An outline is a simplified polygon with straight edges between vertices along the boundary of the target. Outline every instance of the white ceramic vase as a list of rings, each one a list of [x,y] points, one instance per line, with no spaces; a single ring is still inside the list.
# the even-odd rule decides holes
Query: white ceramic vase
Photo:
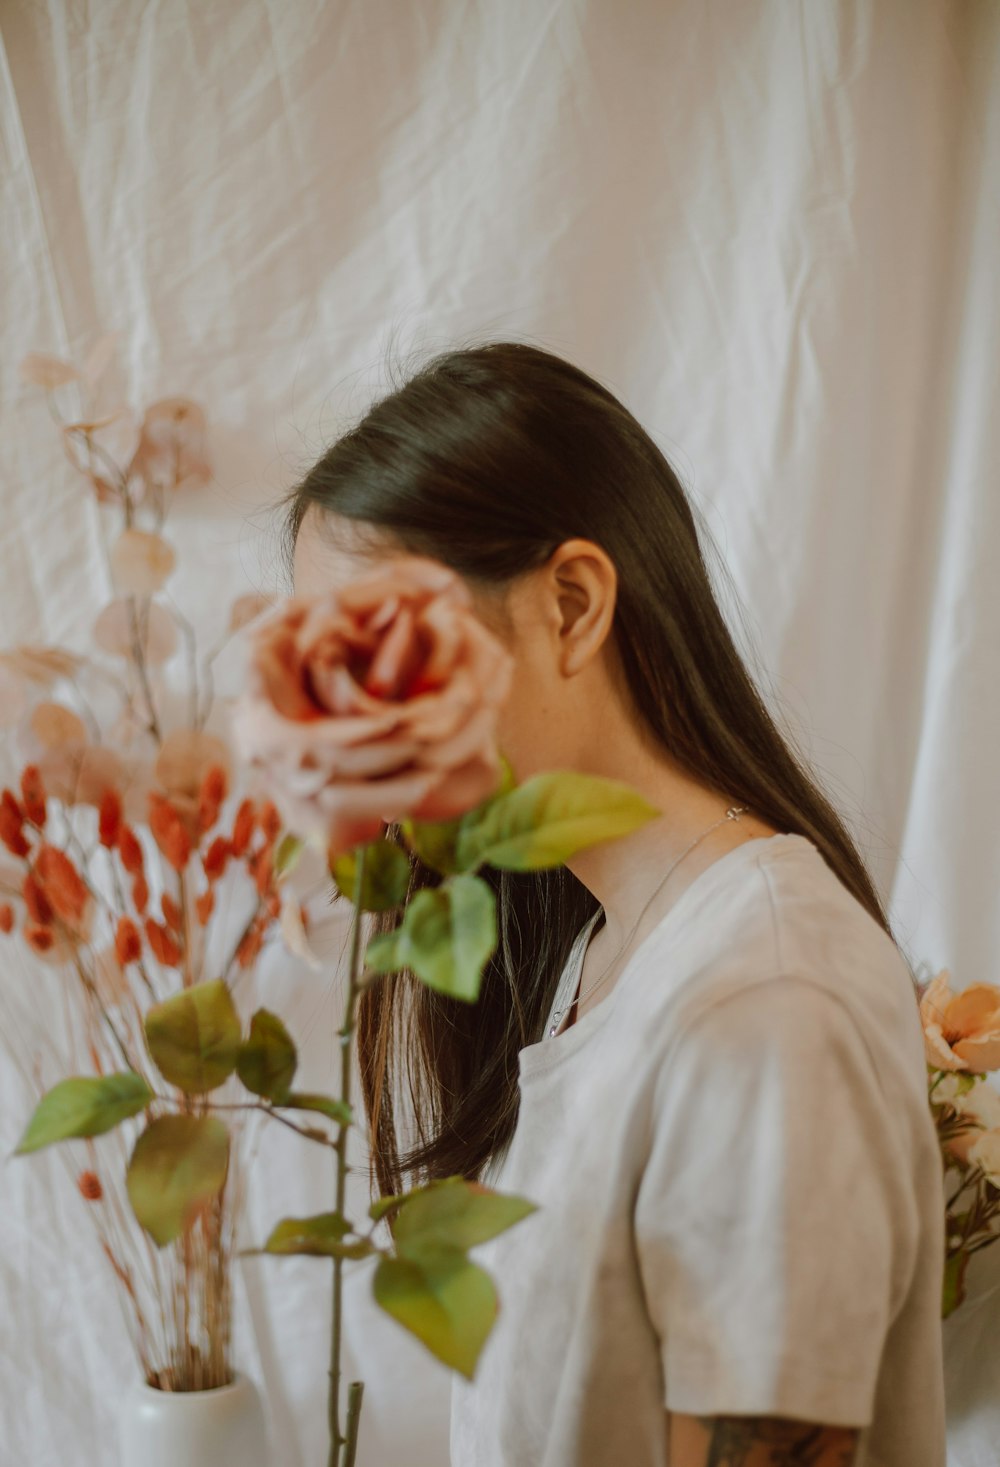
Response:
[[[266,1427],[260,1397],[252,1381],[238,1372],[230,1385],[215,1389],[191,1392],[165,1392],[137,1382],[124,1398],[120,1420],[121,1467],[270,1467],[266,1439]]]

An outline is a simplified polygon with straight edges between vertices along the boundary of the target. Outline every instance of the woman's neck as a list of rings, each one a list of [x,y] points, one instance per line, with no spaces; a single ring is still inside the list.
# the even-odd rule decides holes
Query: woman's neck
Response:
[[[623,942],[654,891],[656,912],[667,910],[696,876],[727,851],[751,838],[776,834],[776,829],[749,809],[736,820],[728,819],[710,830],[732,804],[744,804],[735,790],[722,796],[661,759],[640,754],[631,760],[614,761],[630,767],[612,772],[606,767],[588,771],[627,782],[663,813],[630,834],[583,850],[566,863],[580,881],[593,893],[605,911],[606,925],[601,934],[603,946],[610,951]],[[656,888],[673,862],[678,865],[658,893]],[[678,859],[699,836],[698,843],[678,863]]]

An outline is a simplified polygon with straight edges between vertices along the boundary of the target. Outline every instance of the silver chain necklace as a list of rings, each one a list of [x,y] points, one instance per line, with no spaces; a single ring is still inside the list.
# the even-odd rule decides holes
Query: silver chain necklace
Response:
[[[588,999],[609,975],[618,959],[630,943],[655,898],[663,888],[675,868],[694,847],[712,831],[727,820],[738,821],[741,814],[746,812],[749,807],[735,805],[728,808],[722,817],[704,831],[676,858],[643,907],[625,939],[606,968],[589,990],[587,995]],[[554,1036],[561,1016],[578,1003],[580,996],[579,991],[571,1002],[560,1009],[555,1010],[552,1017],[553,1022],[548,1032],[549,1037]]]

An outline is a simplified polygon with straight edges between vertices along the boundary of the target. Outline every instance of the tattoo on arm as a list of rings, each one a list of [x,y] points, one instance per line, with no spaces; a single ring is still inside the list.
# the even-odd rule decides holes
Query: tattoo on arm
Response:
[[[727,1416],[698,1419],[709,1433],[708,1453],[704,1467],[747,1467],[766,1458],[769,1467],[851,1467],[855,1457],[858,1433],[852,1428],[832,1428],[790,1420]]]

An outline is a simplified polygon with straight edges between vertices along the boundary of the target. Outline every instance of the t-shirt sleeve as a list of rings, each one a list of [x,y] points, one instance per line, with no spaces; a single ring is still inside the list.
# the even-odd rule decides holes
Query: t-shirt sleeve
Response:
[[[783,975],[759,981],[711,1004],[681,1029],[665,1054],[655,1088],[650,1149],[636,1195],[635,1233],[643,1290],[660,1344],[667,1409],[683,1414],[782,1416],[824,1424],[864,1427],[872,1421],[880,1360],[891,1320],[914,1266],[918,1215],[908,1167],[885,1106],[877,1068],[858,1024],[842,1000],[813,980]]]

